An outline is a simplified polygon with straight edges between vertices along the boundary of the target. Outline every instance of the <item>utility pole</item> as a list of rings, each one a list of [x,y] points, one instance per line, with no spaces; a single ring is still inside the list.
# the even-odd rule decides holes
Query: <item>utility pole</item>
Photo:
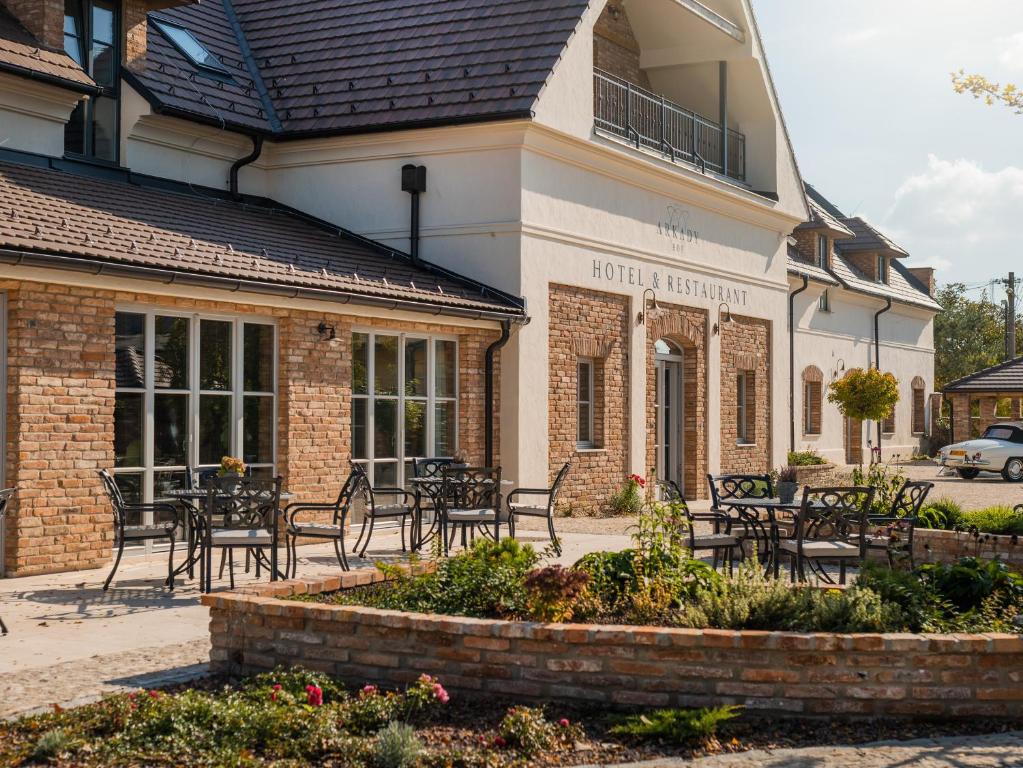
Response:
[[[1004,285],[1006,290],[1005,333],[1005,355],[1007,361],[1016,358],[1016,340],[1015,299],[1016,295],[1015,288],[1015,277],[1014,272],[1008,272],[1008,278],[996,281]]]

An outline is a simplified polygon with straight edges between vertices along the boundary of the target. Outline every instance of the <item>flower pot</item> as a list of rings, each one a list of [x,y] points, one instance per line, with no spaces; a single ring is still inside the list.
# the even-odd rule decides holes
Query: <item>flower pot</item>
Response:
[[[799,484],[795,482],[779,482],[777,485],[777,490],[779,498],[782,503],[791,503],[794,499],[799,487]]]

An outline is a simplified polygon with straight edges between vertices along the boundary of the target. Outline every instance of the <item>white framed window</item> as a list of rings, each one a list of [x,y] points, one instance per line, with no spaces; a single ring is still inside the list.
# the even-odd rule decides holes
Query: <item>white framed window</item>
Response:
[[[889,282],[888,275],[888,260],[887,256],[879,254],[877,257],[877,281],[886,284]]]
[[[737,442],[741,444],[750,444],[754,442],[753,415],[751,405],[751,397],[755,391],[754,373],[746,371],[742,371],[737,374],[736,381],[736,418]]]
[[[115,466],[114,473],[121,490],[129,500],[148,502],[164,499],[168,490],[186,487],[188,469],[217,467],[224,456],[241,457],[256,476],[272,477],[275,473],[277,394],[277,330],[271,321],[239,316],[222,316],[176,312],[169,309],[131,306],[119,309],[116,314]]]
[[[825,234],[818,235],[817,250],[817,266],[824,268],[828,268],[829,264],[828,255],[828,239]]]
[[[591,448],[595,446],[594,429],[594,361],[590,358],[580,358],[577,363],[577,447],[584,448]]]
[[[402,487],[412,475],[411,459],[436,457],[449,458],[457,454],[458,446],[458,345],[455,339],[426,335],[367,331],[354,331],[352,340],[352,459],[366,466],[371,483],[378,487]]]
[[[819,310],[823,312],[831,312],[829,290],[825,289],[820,296],[818,304]]]

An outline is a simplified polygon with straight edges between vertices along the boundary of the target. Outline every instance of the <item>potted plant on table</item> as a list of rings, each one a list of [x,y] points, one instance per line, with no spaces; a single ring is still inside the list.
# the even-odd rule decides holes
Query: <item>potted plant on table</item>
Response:
[[[782,503],[791,503],[794,499],[799,487],[796,467],[790,466],[784,466],[778,471],[777,491],[779,498]]]
[[[242,459],[228,456],[222,457],[218,471],[218,475],[222,477],[232,475],[241,476],[245,474],[247,468]]]

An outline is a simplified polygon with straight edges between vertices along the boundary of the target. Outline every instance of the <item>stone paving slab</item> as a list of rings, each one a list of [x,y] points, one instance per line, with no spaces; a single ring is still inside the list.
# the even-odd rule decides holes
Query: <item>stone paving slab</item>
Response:
[[[818,747],[769,751],[759,750],[700,758],[695,760],[667,759],[625,764],[618,768],[739,768],[868,768],[1014,768],[1023,765],[1023,731],[982,736],[956,737],[895,742],[890,741],[843,747]]]

